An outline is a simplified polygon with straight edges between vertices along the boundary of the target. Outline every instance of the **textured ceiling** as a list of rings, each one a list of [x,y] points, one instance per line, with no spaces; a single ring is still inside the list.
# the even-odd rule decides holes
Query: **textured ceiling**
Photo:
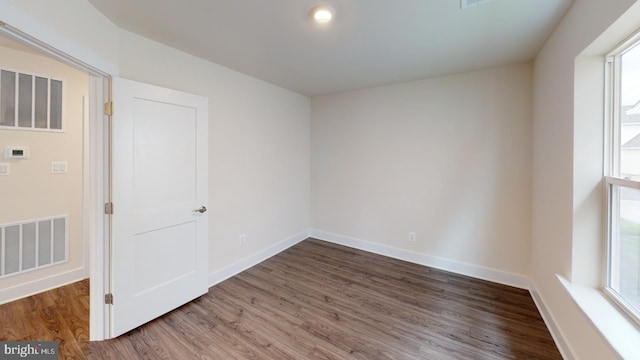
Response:
[[[487,67],[532,60],[574,0],[493,0],[461,11],[459,0],[329,0],[320,2],[334,7],[336,11],[335,21],[327,26],[320,26],[310,21],[309,10],[320,1],[311,0],[88,0],[100,11],[122,28],[238,71],[308,96],[326,94],[473,70]]]

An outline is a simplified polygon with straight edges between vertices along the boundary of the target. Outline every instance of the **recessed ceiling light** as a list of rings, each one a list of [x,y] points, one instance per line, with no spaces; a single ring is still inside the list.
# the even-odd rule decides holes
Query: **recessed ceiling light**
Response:
[[[461,9],[465,9],[483,4],[494,0],[461,0]]]
[[[324,5],[317,5],[311,9],[310,15],[316,22],[321,23],[327,23],[331,21],[334,15],[335,11],[332,7]]]

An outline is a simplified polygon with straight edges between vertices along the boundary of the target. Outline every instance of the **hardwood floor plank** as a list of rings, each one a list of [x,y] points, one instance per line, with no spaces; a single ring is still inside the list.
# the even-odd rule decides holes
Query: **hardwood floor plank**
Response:
[[[55,340],[60,342],[61,359],[307,359],[562,359],[531,298],[527,291],[401,261],[313,239],[307,240],[211,288],[207,294],[116,339],[100,342],[88,342],[89,282],[84,281],[0,306],[0,340]]]
[[[224,295],[224,297],[216,297],[216,301],[209,304],[214,311],[218,315],[217,319],[222,322],[233,326],[233,330],[251,347],[261,348],[264,358],[281,358],[279,359],[291,358],[290,353],[291,349],[288,345],[296,343],[289,340],[287,336],[293,328],[286,331],[281,330],[286,324],[280,323],[276,324],[272,321],[265,320],[262,314],[266,313],[266,309],[258,306],[257,301],[252,301],[252,304],[247,304],[246,300]]]
[[[251,305],[244,307],[250,312],[255,312],[264,316],[262,322],[267,329],[277,334],[276,338],[286,345],[289,349],[294,349],[297,355],[292,358],[299,358],[308,352],[311,352],[318,340],[313,333],[306,331],[305,319],[309,315],[300,306],[293,303],[281,294],[274,297],[272,291],[262,291],[249,283],[239,282],[236,288],[236,284],[232,284],[225,290],[229,290],[231,294],[251,294],[250,298],[247,302],[240,299],[234,301],[235,304],[251,303]],[[326,344],[328,348],[335,352],[342,353],[340,349],[336,348],[334,344]],[[225,297],[232,299],[236,298],[236,295],[229,295]],[[259,282],[262,284],[268,284],[268,282]],[[226,300],[220,299],[221,304]],[[277,322],[272,320],[277,318]]]
[[[327,296],[325,292],[319,291],[310,283],[309,278],[305,278],[305,281],[291,281],[291,284],[283,287],[289,290],[283,294],[288,297],[295,298],[315,310],[313,315],[323,321],[318,326],[333,327],[338,327],[345,330],[349,330],[364,338],[374,339],[379,338],[380,332],[384,332],[388,333],[391,329],[392,325],[383,319],[379,320],[369,317],[362,310],[362,304],[358,304],[341,302],[337,299],[332,299]],[[407,341],[403,338],[398,338],[392,342],[385,344],[388,346],[400,346],[404,352],[417,353],[419,345]],[[301,276],[303,272],[297,269],[296,274]],[[266,279],[259,278],[258,281],[266,281]],[[299,294],[305,294],[300,297]],[[382,357],[385,355],[378,355]]]
[[[420,324],[433,323],[439,314],[435,313],[431,313],[429,317],[423,319],[424,312],[419,309],[413,312],[402,304],[395,302],[383,309],[380,301],[372,298],[373,293],[368,293],[369,296],[363,296],[357,295],[352,291],[356,284],[349,286],[349,291],[345,290],[344,286],[336,288],[340,291],[342,291],[353,305],[338,303],[337,308],[347,309],[349,313],[353,313],[357,315],[361,318],[376,322],[380,322],[366,315],[374,311],[380,315],[374,318],[381,318],[384,323],[391,324],[396,320],[386,318],[396,312],[396,316],[404,314],[402,321],[409,321],[415,324],[418,320]],[[294,297],[298,294],[307,294],[312,291],[307,288],[294,288],[290,296]],[[305,274],[303,268],[295,268],[294,271],[297,275]],[[296,284],[305,284],[314,282],[305,277],[305,281],[297,282],[292,282]],[[338,298],[332,301],[340,302],[339,296]],[[387,347],[390,343],[394,342],[387,342]],[[264,266],[268,266],[267,262]],[[357,298],[359,300],[354,303]],[[318,304],[310,304],[315,306]]]

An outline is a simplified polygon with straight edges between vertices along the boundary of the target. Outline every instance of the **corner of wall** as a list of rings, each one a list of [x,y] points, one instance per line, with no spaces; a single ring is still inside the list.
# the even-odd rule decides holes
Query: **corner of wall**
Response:
[[[310,236],[308,231],[303,231],[269,247],[251,255],[239,261],[227,266],[220,270],[210,273],[208,278],[209,288],[244,271],[268,259],[306,239]]]
[[[553,338],[564,360],[572,360],[577,359],[574,352],[567,341],[564,334],[558,325],[558,323],[549,308],[541,293],[538,290],[535,280],[531,278],[530,283],[530,291],[532,298]]]

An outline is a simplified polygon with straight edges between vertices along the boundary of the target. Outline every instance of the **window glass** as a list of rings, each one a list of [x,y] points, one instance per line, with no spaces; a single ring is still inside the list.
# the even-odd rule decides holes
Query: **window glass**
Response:
[[[44,129],[48,128],[48,79],[40,77],[36,77],[35,84],[35,127],[38,128]]]
[[[16,78],[16,73],[3,70],[0,73],[0,126],[15,126],[15,95],[16,90],[15,86]]]
[[[609,286],[627,302],[638,311],[640,311],[640,190],[615,185],[612,189],[612,213],[615,217],[612,221],[612,229],[610,249],[610,273]]]
[[[18,126],[21,127],[32,128],[32,112],[33,76],[24,74],[19,74],[19,93],[18,100],[19,98],[18,115]]]
[[[619,150],[620,154],[619,175],[626,178],[631,178],[640,180],[640,46],[635,46],[620,56],[621,71],[620,76],[620,146]]]
[[[50,129],[62,129],[62,82],[57,80],[51,80],[51,103],[50,110],[51,108],[50,119]]]

